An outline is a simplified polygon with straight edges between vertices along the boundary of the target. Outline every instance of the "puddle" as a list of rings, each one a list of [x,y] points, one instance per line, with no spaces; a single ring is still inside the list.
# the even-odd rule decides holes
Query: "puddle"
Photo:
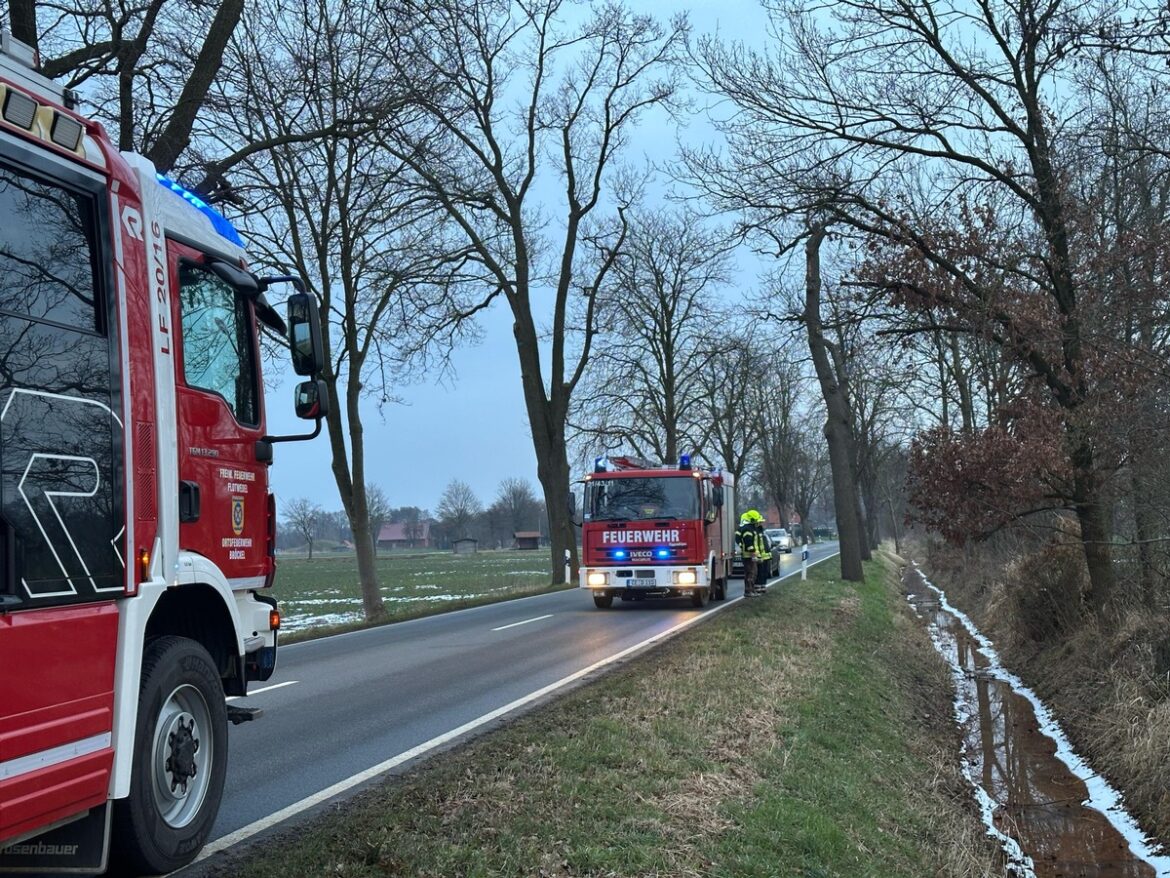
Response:
[[[903,589],[917,614],[926,622],[936,647],[951,666],[956,688],[955,710],[963,741],[963,770],[972,785],[990,835],[1001,843],[1013,875],[1041,878],[1156,878],[1170,875],[1170,857],[1156,855],[1122,805],[1119,794],[1078,757],[1045,706],[1016,677],[1002,667],[991,643],[977,631],[970,619],[949,604],[944,594],[929,583],[915,565],[904,570]]]

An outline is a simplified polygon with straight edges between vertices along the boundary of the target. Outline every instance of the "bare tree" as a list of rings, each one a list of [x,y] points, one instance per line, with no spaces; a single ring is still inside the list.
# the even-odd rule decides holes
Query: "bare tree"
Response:
[[[325,330],[326,363],[323,373],[331,400],[327,428],[335,483],[352,526],[365,615],[372,619],[385,613],[377,576],[371,506],[366,480],[366,443],[361,402],[371,398],[381,406],[394,400],[394,386],[417,368],[439,368],[456,334],[450,331],[435,345],[434,327],[446,321],[447,287],[456,282],[462,256],[444,248],[445,213],[411,196],[411,172],[382,144],[376,128],[356,128],[343,136],[321,137],[318,133],[341,120],[383,115],[384,127],[412,125],[378,65],[384,47],[381,18],[365,3],[332,4],[321,0],[298,0],[278,16],[258,15],[234,46],[232,87],[250,110],[231,117],[239,139],[269,143],[270,149],[248,155],[233,171],[234,190],[253,208],[247,222],[254,251],[268,264],[303,277],[318,300]]]
[[[451,538],[456,539],[467,536],[471,524],[482,511],[482,505],[469,485],[461,480],[454,479],[448,483],[441,496],[436,511],[440,520],[448,530]]]
[[[528,480],[520,478],[508,478],[500,482],[492,509],[506,526],[508,540],[518,531],[539,529],[540,507],[539,501]]]
[[[732,139],[729,163],[714,155],[692,156],[692,168],[714,196],[744,212],[745,224],[767,237],[811,211],[890,243],[883,277],[870,278],[891,300],[922,315],[922,332],[945,327],[991,339],[1039,379],[1046,402],[1060,410],[1063,446],[1072,471],[1065,501],[1078,520],[1097,618],[1106,617],[1115,581],[1107,478],[1113,462],[1094,434],[1098,405],[1111,394],[1112,376],[1093,367],[1097,328],[1103,321],[1087,250],[1082,250],[1084,207],[1069,187],[1077,169],[1066,152],[1061,118],[1071,118],[1072,93],[1059,85],[1079,58],[1079,48],[1107,5],[1027,0],[1023,3],[938,4],[929,0],[863,0],[811,12],[802,3],[768,2],[779,48],[772,54],[709,43],[698,53],[709,84],[737,107],[726,128]],[[913,221],[928,212],[935,218],[929,227]]]
[[[598,6],[577,25],[566,23],[569,4],[559,0],[524,3],[513,0],[405,0],[414,22],[400,33],[382,61],[397,80],[411,88],[411,100],[427,120],[424,126],[397,129],[396,156],[421,180],[417,196],[444,213],[461,230],[473,261],[488,275],[483,297],[465,311],[471,315],[501,296],[510,308],[527,412],[551,529],[551,565],[554,581],[561,581],[563,552],[570,550],[576,567],[576,540],[568,509],[569,467],[564,434],[572,397],[590,356],[595,324],[595,300],[625,243],[628,208],[637,193],[637,184],[614,165],[631,128],[654,107],[669,103],[676,87],[669,63],[686,34],[681,20],[667,27],[614,5]]]
[[[573,427],[593,441],[597,452],[628,450],[651,460],[670,462],[702,445],[707,432],[700,377],[721,352],[712,342],[714,328],[724,321],[713,294],[729,281],[730,260],[727,236],[709,227],[694,211],[654,212],[643,210],[633,213],[627,247],[615,265],[610,286],[598,295],[597,312],[600,329],[585,381],[573,400]]]
[[[323,510],[319,505],[305,498],[296,498],[286,505],[283,511],[283,516],[286,524],[304,538],[308,548],[308,560],[312,559],[314,540],[323,515]]]
[[[761,335],[753,318],[744,318],[742,332],[726,332],[712,337],[712,346],[721,353],[712,359],[710,367],[701,373],[700,381],[707,425],[706,437],[699,450],[702,457],[713,465],[722,467],[733,475],[735,482],[735,498],[738,506],[741,490],[741,484],[760,445],[761,439],[758,406],[760,402],[759,383],[766,380],[764,360],[759,349]]]
[[[367,484],[365,490],[368,520],[372,547],[376,557],[377,551],[378,539],[383,525],[389,520],[391,508],[388,496],[382,488],[375,484]]]

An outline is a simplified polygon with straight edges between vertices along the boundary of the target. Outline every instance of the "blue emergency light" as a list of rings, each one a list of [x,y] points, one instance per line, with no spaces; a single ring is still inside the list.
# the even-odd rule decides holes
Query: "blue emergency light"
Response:
[[[244,248],[244,242],[234,226],[221,214],[194,193],[188,190],[179,183],[156,172],[156,178],[160,184],[177,194],[207,217],[211,222],[215,230],[223,237],[240,248]]]
[[[671,554],[671,550],[665,547],[661,547],[654,550],[655,557],[660,559],[664,559],[669,558]]]
[[[612,557],[617,560],[622,560],[626,559],[629,555],[628,550],[621,548],[617,548],[612,551]]]

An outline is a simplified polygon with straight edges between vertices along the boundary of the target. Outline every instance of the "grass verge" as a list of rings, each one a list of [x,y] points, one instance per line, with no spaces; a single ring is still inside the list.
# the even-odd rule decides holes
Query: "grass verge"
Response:
[[[272,876],[702,875],[707,876],[969,876],[997,874],[955,762],[947,675],[922,629],[910,618],[885,562],[869,565],[865,584],[841,583],[831,562],[812,569],[809,583],[781,582],[765,597],[738,606],[553,704],[350,801],[321,818],[209,868],[205,875]]]

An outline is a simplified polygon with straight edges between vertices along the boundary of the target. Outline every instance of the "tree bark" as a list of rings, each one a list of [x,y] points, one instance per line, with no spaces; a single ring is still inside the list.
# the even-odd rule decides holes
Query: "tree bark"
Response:
[[[859,523],[859,502],[854,478],[855,456],[852,439],[850,414],[841,393],[825,342],[820,314],[821,289],[820,248],[825,236],[825,227],[815,226],[806,244],[806,287],[804,320],[807,332],[810,351],[828,414],[824,430],[828,443],[840,547],[841,573],[843,579],[856,582],[863,581],[862,552],[862,535]]]

